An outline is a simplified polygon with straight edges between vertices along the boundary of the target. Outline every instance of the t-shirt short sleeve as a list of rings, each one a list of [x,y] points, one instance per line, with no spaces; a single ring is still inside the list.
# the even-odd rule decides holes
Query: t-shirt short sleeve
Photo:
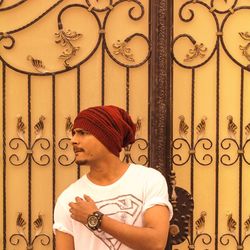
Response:
[[[63,202],[59,196],[54,211],[54,221],[53,228],[54,234],[56,234],[56,230],[63,231],[61,232],[67,233],[73,236],[73,231],[72,220],[70,216],[69,209],[67,209],[68,204],[67,202],[63,203]]]
[[[164,177],[161,173],[156,170],[152,170],[152,173],[146,178],[146,182],[144,194],[145,196],[143,208],[143,213],[148,209],[154,206],[155,205],[160,205],[167,206],[169,210],[170,214],[170,219],[172,218],[173,214],[173,209],[171,204],[169,201],[168,187],[166,181]]]

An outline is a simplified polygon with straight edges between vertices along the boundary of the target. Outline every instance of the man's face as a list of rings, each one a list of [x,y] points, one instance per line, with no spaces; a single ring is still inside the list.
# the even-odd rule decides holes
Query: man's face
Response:
[[[102,159],[108,152],[108,151],[104,145],[94,136],[88,132],[80,128],[76,128],[73,132],[73,136],[71,141],[73,146],[73,149],[75,153],[75,162],[79,165],[90,165],[95,162]]]

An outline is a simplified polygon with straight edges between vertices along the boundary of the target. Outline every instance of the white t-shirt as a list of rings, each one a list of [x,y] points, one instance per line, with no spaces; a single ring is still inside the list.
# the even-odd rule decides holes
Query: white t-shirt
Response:
[[[54,216],[54,222],[53,229],[68,233],[74,237],[75,250],[127,250],[131,249],[110,235],[100,230],[92,231],[86,226],[74,220],[70,217],[69,206],[68,207],[69,202],[74,202],[76,196],[83,197],[84,194],[88,195],[95,201],[96,205],[101,212],[112,218],[127,224],[142,227],[142,218],[144,211],[155,205],[163,205],[169,208],[171,218],[173,213],[171,204],[169,201],[167,184],[165,179],[161,173],[154,169],[139,165],[131,164],[128,169],[120,179],[111,185],[105,186],[100,186],[93,183],[85,175],[71,185],[59,196],[55,207]]]

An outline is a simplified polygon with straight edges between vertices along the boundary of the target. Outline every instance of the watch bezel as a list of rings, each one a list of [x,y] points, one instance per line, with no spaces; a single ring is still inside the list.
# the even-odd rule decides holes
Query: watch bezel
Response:
[[[87,219],[87,223],[88,227],[92,230],[96,230],[100,228],[98,227],[100,227],[103,214],[104,213],[99,212],[101,211],[97,211],[93,213],[94,214],[89,215]],[[93,218],[94,219],[96,220],[94,224],[93,222]]]

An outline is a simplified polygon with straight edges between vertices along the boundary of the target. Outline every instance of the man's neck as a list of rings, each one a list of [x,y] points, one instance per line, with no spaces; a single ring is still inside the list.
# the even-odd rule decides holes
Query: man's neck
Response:
[[[128,168],[128,164],[121,162],[119,158],[116,157],[111,160],[107,161],[100,162],[96,164],[90,166],[90,171],[87,175],[88,179],[94,183],[98,185],[104,185],[102,186],[110,185],[120,179],[127,170]]]

